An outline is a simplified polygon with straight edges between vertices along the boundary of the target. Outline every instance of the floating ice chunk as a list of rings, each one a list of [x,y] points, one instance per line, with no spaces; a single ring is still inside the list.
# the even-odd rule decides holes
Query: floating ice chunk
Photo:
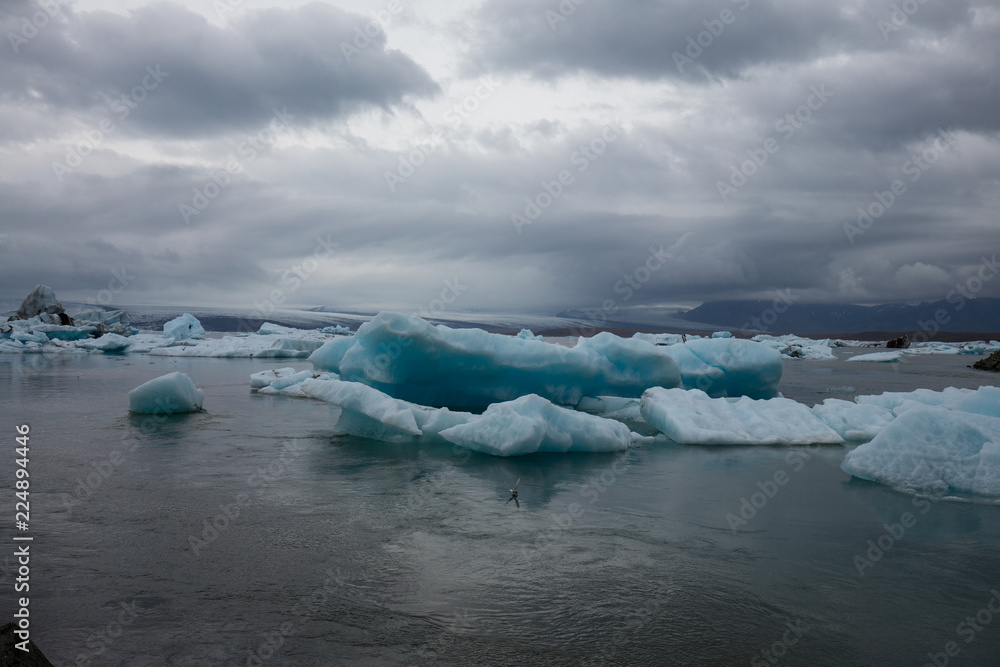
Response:
[[[676,362],[659,348],[640,340],[619,338],[607,332],[579,341],[573,349],[546,342],[488,333],[479,329],[455,329],[432,325],[422,319],[385,311],[361,326],[355,336],[329,341],[309,357],[316,368],[339,373],[342,379],[365,383],[397,398],[439,406],[478,408],[533,393],[563,405],[576,405],[584,395],[638,396],[649,386],[676,386],[680,380]]]
[[[891,363],[900,362],[903,355],[903,352],[881,352],[877,353],[872,353],[853,356],[846,360],[850,362],[862,362]]]
[[[319,348],[309,356],[309,359],[317,369],[340,373],[340,365],[344,356],[357,342],[356,338],[344,336],[332,339],[326,342]]]
[[[10,335],[11,340],[23,343],[36,343],[44,345],[50,340],[45,333],[40,332],[36,333],[32,331],[24,330],[14,330]]]
[[[173,372],[145,383],[129,392],[130,411],[145,414],[164,414],[192,412],[201,410],[205,393],[196,387],[190,377],[183,373]]]
[[[95,327],[97,334],[114,333],[121,335],[133,333],[128,314],[123,310],[106,311],[101,308],[77,313],[72,316],[74,323],[79,326],[88,325]]]
[[[653,334],[638,332],[633,335],[634,339],[642,340],[658,346],[664,346],[680,344],[687,339],[691,340],[701,338],[700,336],[688,336],[680,334],[670,333],[657,333]]]
[[[107,353],[122,353],[126,351],[130,344],[129,338],[118,334],[108,333],[98,338],[79,341],[76,346],[83,349],[98,350]]]
[[[830,347],[823,345],[803,345],[799,343],[792,343],[779,350],[784,357],[789,358],[814,360],[837,359]]]
[[[316,373],[306,370],[296,372],[293,368],[289,367],[251,374],[251,389],[261,394],[297,397],[306,397],[310,396],[303,391],[302,386],[305,381],[313,379],[337,379],[336,375],[327,373]]]
[[[830,398],[819,404],[813,406],[812,411],[820,420],[848,441],[855,442],[866,442],[873,438],[896,417],[892,412],[882,407],[872,404],[860,404],[843,400]]]
[[[733,334],[728,331],[718,331],[713,333],[711,337],[715,339],[724,338],[732,338]]]
[[[1000,388],[993,386],[981,386],[978,390],[957,402],[954,406],[955,410],[984,415],[993,417],[1000,418]]]
[[[847,454],[841,466],[844,471],[856,477],[882,483],[907,492],[962,493],[1000,497],[1000,419],[967,412],[925,406],[908,411],[893,421],[872,440]]]
[[[962,400],[973,394],[973,390],[961,388],[949,387],[939,392],[927,389],[918,389],[911,392],[887,392],[877,395],[863,395],[855,397],[855,402],[859,404],[876,405],[891,411],[898,416],[913,404],[936,405],[952,408]]]
[[[529,340],[544,340],[544,337],[535,335],[531,330],[527,329],[523,329],[517,334],[517,338]]]
[[[769,398],[776,395],[783,368],[781,355],[775,350],[756,342],[737,339],[701,339],[661,348],[676,361],[679,367],[684,387],[701,390],[713,397],[745,395],[754,398]]]
[[[269,386],[276,380],[280,378],[286,378],[296,374],[296,369],[289,367],[262,371],[250,375],[251,389],[258,389]]]
[[[205,331],[200,322],[192,315],[188,313],[184,314],[164,324],[164,337],[178,340],[182,340],[199,337],[204,335]]]
[[[764,334],[753,336],[752,340],[773,348],[777,350],[786,358],[817,360],[832,359],[836,358],[831,348],[836,346],[830,339],[820,340],[815,340],[792,335],[775,336]]]
[[[640,405],[641,416],[650,424],[676,442],[683,444],[722,445],[775,445],[842,444],[843,440],[841,436],[815,416],[808,407],[790,399],[778,398],[755,400],[747,397],[733,398],[713,398],[700,390],[651,388],[643,394]]]
[[[336,426],[339,430],[358,436],[388,442],[404,442],[419,439],[434,440],[442,430],[464,422],[474,416],[470,413],[451,412],[446,408],[434,409],[396,399],[362,383],[341,381],[334,379],[311,379],[301,383],[301,390],[304,395],[325,401],[341,408],[341,414]]]
[[[351,335],[352,331],[347,327],[339,325],[330,326],[324,327],[320,329],[321,333],[339,335]]]
[[[620,421],[643,421],[640,411],[640,400],[633,398],[609,397],[584,397],[576,409],[592,414],[598,415],[604,418]]]
[[[560,407],[537,395],[527,395],[513,401],[491,405],[482,415],[472,417],[467,423],[451,427],[441,432],[443,438],[458,445],[477,451],[499,456],[516,456],[539,452],[602,452],[627,450],[632,446],[632,435],[628,427],[618,422]]]
[[[262,323],[257,332],[258,335],[292,335],[299,330],[269,322]]]
[[[269,348],[254,353],[253,356],[260,358],[302,358],[306,357],[323,345],[325,341],[321,339],[299,338],[279,338],[273,342]]]
[[[92,326],[79,326],[52,324],[39,324],[33,326],[31,330],[36,334],[40,333],[45,335],[48,339],[53,340],[74,341],[84,339],[96,332],[96,328]]]

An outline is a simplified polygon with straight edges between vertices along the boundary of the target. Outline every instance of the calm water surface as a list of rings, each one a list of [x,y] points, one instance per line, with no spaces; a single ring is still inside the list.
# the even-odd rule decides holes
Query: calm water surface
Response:
[[[959,625],[985,608],[1000,584],[1000,506],[915,500],[880,486],[851,479],[838,468],[847,449],[647,446],[619,455],[538,455],[507,460],[440,446],[390,445],[334,434],[332,410],[322,402],[251,395],[248,374],[259,370],[308,362],[77,355],[57,357],[0,355],[0,423],[10,446],[0,469],[11,488],[15,423],[31,425],[31,636],[56,665],[508,665],[512,664],[597,665],[924,665],[932,653],[956,666],[1000,663],[1000,619],[982,612],[975,626]],[[881,391],[993,384],[994,376],[965,368],[975,357],[911,357],[902,365],[787,361],[782,392],[806,403]],[[147,380],[174,370],[184,371],[206,392],[205,413],[160,419],[129,417],[127,391]],[[14,558],[2,556],[4,608],[13,609]],[[744,523],[734,523],[744,498],[761,506]],[[7,521],[0,535],[11,555],[14,532]],[[520,506],[504,502],[520,476]],[[949,641],[959,654],[944,656]]]

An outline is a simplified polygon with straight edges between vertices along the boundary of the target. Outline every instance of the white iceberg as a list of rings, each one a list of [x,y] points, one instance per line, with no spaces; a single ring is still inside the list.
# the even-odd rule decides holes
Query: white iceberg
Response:
[[[396,398],[438,406],[478,409],[533,393],[563,405],[576,405],[584,396],[609,395],[638,397],[649,386],[676,386],[681,381],[676,362],[660,348],[640,340],[623,339],[606,332],[580,340],[572,349],[548,342],[487,333],[479,329],[453,329],[399,313],[384,312],[362,325],[354,336],[330,340],[309,357],[317,369],[338,373],[343,380],[362,382]]]
[[[334,379],[310,379],[299,385],[302,395],[313,397],[341,408],[341,413],[335,428],[349,434],[387,442],[403,442],[440,440],[438,434],[443,430],[466,421],[474,416],[470,413],[453,412],[445,408],[431,408],[393,398],[365,384]]]
[[[895,415],[889,410],[874,404],[861,404],[843,400],[830,398],[812,407],[813,414],[847,441],[856,442],[865,442],[871,440],[886,426],[895,419]]]
[[[303,370],[285,377],[277,378],[267,386],[259,389],[259,393],[266,394],[270,394],[291,395],[295,396],[302,395],[300,384],[307,380],[314,378],[313,371]]]
[[[165,414],[194,412],[202,409],[204,392],[196,387],[190,377],[183,373],[174,372],[146,382],[128,393],[131,412],[145,414]]]
[[[944,494],[959,493],[1000,497],[1000,418],[938,407],[922,406],[904,413],[887,426],[870,442],[858,447],[846,456],[841,466],[844,471],[853,476],[885,484],[903,492]]]
[[[886,352],[872,353],[853,356],[846,360],[850,362],[863,362],[886,363],[896,363],[902,360],[903,352]]]
[[[126,337],[122,335],[113,333],[107,333],[98,338],[79,341],[75,346],[82,349],[101,351],[107,353],[124,353],[128,348],[131,341]]]
[[[716,445],[784,445],[841,444],[845,441],[839,434],[816,417],[808,407],[790,399],[713,398],[700,390],[652,388],[643,394],[640,404],[640,412],[645,421],[676,442],[683,444]]]
[[[189,313],[184,314],[165,323],[163,327],[164,337],[179,340],[183,340],[200,337],[206,333],[199,320]]]
[[[630,448],[634,436],[628,428],[620,423],[557,406],[542,397],[530,395],[508,402],[491,405],[482,415],[419,405],[391,397],[365,384],[329,378],[308,378],[309,371],[295,373],[290,368],[253,374],[251,382],[263,392],[276,386],[289,395],[314,397],[341,409],[335,428],[352,435],[387,442],[448,442],[477,451],[499,456],[517,456],[536,452],[615,451]]]
[[[922,405],[934,405],[952,408],[961,401],[975,393],[973,390],[961,388],[949,387],[941,391],[936,391],[928,389],[919,389],[909,392],[887,392],[877,395],[862,395],[855,397],[855,403],[869,405],[875,405],[891,411],[898,416],[908,409]]]
[[[606,452],[627,450],[632,446],[633,438],[631,431],[623,424],[554,405],[549,401],[536,395],[527,395],[513,401],[491,405],[482,415],[474,416],[465,423],[441,431],[441,437],[462,447],[498,456],[516,456],[539,452]]]
[[[257,372],[250,375],[251,389],[259,389],[270,386],[277,380],[287,378],[296,374],[297,372],[294,368],[288,367],[283,368],[274,369]]]
[[[831,349],[837,345],[829,339],[815,340],[794,335],[775,336],[766,334],[759,334],[750,339],[779,351],[784,358],[818,360],[837,359]]]
[[[954,409],[960,411],[984,415],[997,418],[1000,418],[1000,388],[993,386],[981,386],[978,390],[973,393],[966,396],[954,404]]]
[[[253,354],[254,357],[263,358],[305,358],[324,344],[325,340],[314,338],[293,338],[281,337],[274,341],[267,349],[261,350]]]
[[[680,344],[687,341],[701,338],[702,336],[671,333],[646,333],[638,332],[632,335],[633,339],[643,340],[652,344],[660,346],[664,346]]]

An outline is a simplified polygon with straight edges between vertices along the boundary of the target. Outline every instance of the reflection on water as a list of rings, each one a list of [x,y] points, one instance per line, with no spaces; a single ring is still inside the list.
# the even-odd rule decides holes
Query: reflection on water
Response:
[[[489,664],[742,664],[863,665],[922,664],[956,637],[956,625],[982,608],[1000,582],[1000,508],[974,504],[922,501],[849,477],[839,470],[843,447],[782,449],[648,446],[617,454],[540,455],[501,459],[452,447],[376,443],[333,433],[334,413],[319,402],[249,394],[248,374],[287,362],[78,355],[46,359],[0,356],[0,405],[8,426],[26,421],[32,428],[32,637],[56,664],[168,665]],[[794,361],[781,390],[810,404],[851,386],[861,393],[982,383],[954,356],[909,359],[905,372]],[[205,392],[205,413],[149,419],[127,415],[127,391],[174,369],[188,373]],[[989,626],[960,648],[962,664],[986,664],[1000,652],[1000,627]],[[10,559],[2,562],[5,588],[15,576]],[[778,488],[767,485],[781,469],[789,480]],[[518,478],[518,504],[507,502]]]

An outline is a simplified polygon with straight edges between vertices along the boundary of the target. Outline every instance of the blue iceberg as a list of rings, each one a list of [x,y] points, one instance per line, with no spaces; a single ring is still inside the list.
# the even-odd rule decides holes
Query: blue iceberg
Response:
[[[176,340],[184,340],[203,336],[205,331],[199,320],[189,313],[184,314],[165,323],[163,329],[165,338],[172,338]]]
[[[713,397],[724,397],[747,396],[751,398],[770,398],[776,396],[783,369],[781,352],[753,341],[730,338],[694,339],[679,345],[672,345],[660,348],[677,362],[684,388],[698,389]]]
[[[453,329],[399,313],[384,312],[362,325],[354,336],[330,340],[309,357],[318,370],[337,372],[343,380],[365,383],[393,397],[420,404],[476,410],[533,393],[561,405],[576,406],[584,396],[599,395],[637,397],[649,386],[678,386],[681,377],[676,362],[660,348],[639,339],[623,339],[607,332],[581,339],[572,349],[540,340],[492,334],[479,329]]]
[[[148,381],[128,393],[131,412],[143,414],[167,414],[193,412],[201,410],[205,393],[196,387],[190,377],[183,373],[174,372]]]

